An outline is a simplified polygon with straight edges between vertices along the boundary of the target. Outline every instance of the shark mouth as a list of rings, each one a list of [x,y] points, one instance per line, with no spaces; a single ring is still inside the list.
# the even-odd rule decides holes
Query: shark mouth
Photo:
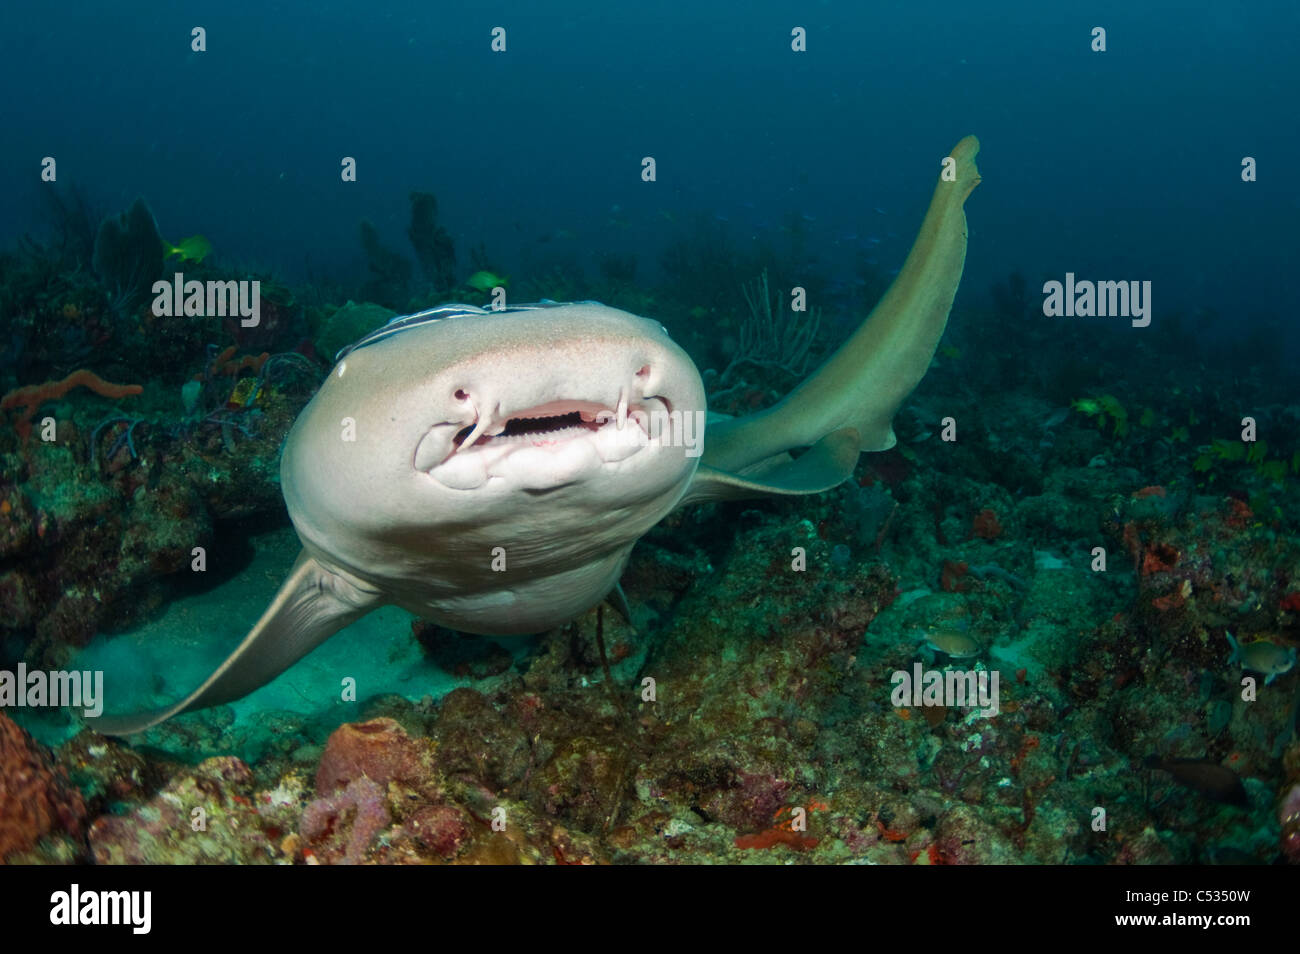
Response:
[[[570,483],[584,472],[623,462],[648,446],[664,444],[671,438],[671,426],[658,423],[668,421],[669,404],[660,397],[648,397],[632,404],[623,393],[615,406],[580,400],[553,401],[504,415],[479,415],[473,424],[446,423],[433,426],[417,446],[413,467],[452,489],[473,489],[496,477],[510,477],[533,489]]]
[[[618,410],[585,402],[554,402],[550,404],[523,411],[511,416],[490,429],[482,429],[476,424],[463,427],[452,440],[456,452],[471,448],[483,448],[510,443],[540,447],[554,444],[590,433],[595,433],[606,427],[614,426],[621,430],[628,423],[630,413],[634,424],[643,408],[622,404],[622,420]]]

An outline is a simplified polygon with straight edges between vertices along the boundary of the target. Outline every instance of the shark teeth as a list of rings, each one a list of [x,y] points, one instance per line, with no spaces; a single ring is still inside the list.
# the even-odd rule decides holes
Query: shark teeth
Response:
[[[435,425],[418,446],[415,457],[416,469],[435,476],[449,486],[465,488],[476,486],[504,457],[524,448],[560,451],[563,446],[579,440],[589,440],[598,459],[610,464],[624,461],[650,442],[644,415],[662,403],[656,398],[645,399],[647,404],[631,403],[628,388],[621,389],[613,406],[591,401],[552,401],[503,416],[499,405],[488,415],[476,414],[472,421]]]
[[[458,451],[501,443],[524,443],[530,441],[540,446],[598,431],[613,422],[620,431],[626,427],[630,408],[625,391],[620,396],[615,409],[588,402],[556,402],[521,411],[486,425],[480,420],[463,428],[457,436],[455,443]]]

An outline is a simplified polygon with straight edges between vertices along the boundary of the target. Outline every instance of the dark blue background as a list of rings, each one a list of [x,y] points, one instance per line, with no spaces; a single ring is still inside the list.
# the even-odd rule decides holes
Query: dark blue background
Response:
[[[638,252],[648,280],[663,242],[700,213],[723,220],[740,246],[800,214],[828,271],[851,274],[855,257],[869,255],[887,269],[900,265],[929,196],[939,159],[966,132],[980,135],[985,181],[967,206],[972,235],[964,296],[976,295],[1018,266],[1036,287],[1044,277],[1151,279],[1156,311],[1211,305],[1235,320],[1295,312],[1296,118],[1297,3],[874,3],[676,2],[645,4],[510,2],[292,3],[216,2],[5,4],[0,13],[0,123],[0,246],[39,223],[40,157],[56,156],[62,183],[78,182],[108,209],[146,195],[167,238],[206,233],[220,258],[302,277],[308,264],[360,275],[357,220],[368,216],[404,252],[409,190],[431,189],[462,254],[480,239],[507,271],[524,266],[522,250],[561,229],[582,257],[609,249]],[[345,154],[359,159],[359,182],[342,184],[338,164]],[[1240,159],[1258,158],[1260,182],[1240,182]],[[790,52],[790,28],[807,27],[808,53]],[[1090,29],[1107,28],[1109,52],[1090,52]],[[208,52],[191,53],[189,30],[207,27]],[[640,181],[640,158],[658,160],[658,183]],[[491,53],[489,30],[507,28],[508,52]]]

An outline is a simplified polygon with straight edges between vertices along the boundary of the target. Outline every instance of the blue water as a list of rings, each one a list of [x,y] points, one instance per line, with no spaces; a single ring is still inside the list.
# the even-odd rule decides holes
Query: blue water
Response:
[[[846,277],[864,255],[894,269],[909,246],[940,157],[965,133],[981,136],[984,182],[968,209],[972,232],[964,297],[1019,267],[1035,284],[1065,274],[1152,280],[1157,310],[1216,308],[1235,324],[1295,311],[1300,299],[1290,278],[1297,198],[1288,163],[1300,150],[1293,110],[1300,9],[1291,2],[1035,4],[702,2],[612,6],[576,3],[292,3],[237,2],[7,5],[0,12],[0,116],[6,144],[0,159],[0,247],[41,223],[39,160],[56,157],[60,183],[83,186],[106,209],[122,208],[137,194],[147,195],[166,238],[203,232],[222,256],[299,278],[321,273],[361,276],[356,223],[367,216],[390,244],[404,246],[410,189],[432,190],[462,253],[481,241],[507,272],[559,253],[589,263],[596,250],[638,252],[648,279],[660,247],[682,221],[703,214],[724,225],[739,246],[776,237],[784,216],[800,216],[823,268]],[[359,162],[356,183],[339,181],[343,156]],[[1242,183],[1240,161],[1255,156],[1259,181]],[[190,29],[207,29],[207,52],[190,51]],[[641,182],[640,160],[656,158],[658,181]],[[1107,52],[1089,50],[1094,26],[1107,29]],[[807,52],[791,52],[790,30],[807,30]],[[505,27],[507,51],[492,52],[490,30]]]

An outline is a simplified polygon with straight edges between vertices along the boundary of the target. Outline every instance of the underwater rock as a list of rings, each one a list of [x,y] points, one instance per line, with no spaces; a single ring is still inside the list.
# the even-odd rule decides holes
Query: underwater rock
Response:
[[[426,620],[415,620],[412,624],[412,633],[436,664],[442,669],[457,676],[465,676],[478,680],[501,674],[509,670],[513,662],[512,654],[495,640],[456,632]]]
[[[86,812],[82,797],[47,751],[4,714],[0,712],[0,863],[12,855],[33,850],[44,837],[57,835],[80,836]]]
[[[960,804],[941,815],[935,832],[929,861],[947,864],[1008,864],[1017,862],[1022,855],[1008,837],[990,822],[987,815],[968,805]]]
[[[436,805],[420,809],[406,822],[405,829],[418,840],[421,845],[443,859],[453,859],[471,838],[470,820],[463,811],[453,805]]]
[[[142,797],[155,778],[160,784],[165,778],[158,778],[158,766],[148,763],[142,755],[117,740],[108,739],[89,730],[84,730],[58,748],[59,761],[88,800],[91,813],[96,814],[106,809],[112,802]]]
[[[263,818],[255,802],[253,774],[245,763],[235,757],[216,757],[178,774],[152,799],[124,816],[103,815],[90,827],[89,840],[94,859],[99,864],[270,864],[282,859],[275,839],[285,822],[284,803],[268,794],[259,799],[269,814]]]
[[[553,755],[532,777],[529,784],[530,803],[543,815],[562,819],[585,832],[600,831],[617,812],[628,778],[628,750],[614,739],[576,736],[559,743]]]
[[[528,738],[520,725],[498,712],[484,696],[471,688],[455,689],[444,698],[432,735],[438,742],[438,758],[441,770],[448,774],[464,773],[495,789],[507,788],[523,777],[528,767],[530,754]]]
[[[478,693],[463,689],[449,696],[440,716],[437,741],[409,735],[394,719],[382,718],[344,726],[331,735],[317,773],[317,796],[302,812],[293,852],[309,864],[399,864],[410,863],[507,864],[545,862],[566,851],[581,858],[603,857],[593,843],[581,836],[556,845],[555,819],[534,814],[529,807],[506,799],[478,779],[485,776],[493,783],[521,777],[527,766],[527,740]],[[499,819],[506,823],[498,829],[489,823]],[[459,777],[445,775],[444,765]]]

